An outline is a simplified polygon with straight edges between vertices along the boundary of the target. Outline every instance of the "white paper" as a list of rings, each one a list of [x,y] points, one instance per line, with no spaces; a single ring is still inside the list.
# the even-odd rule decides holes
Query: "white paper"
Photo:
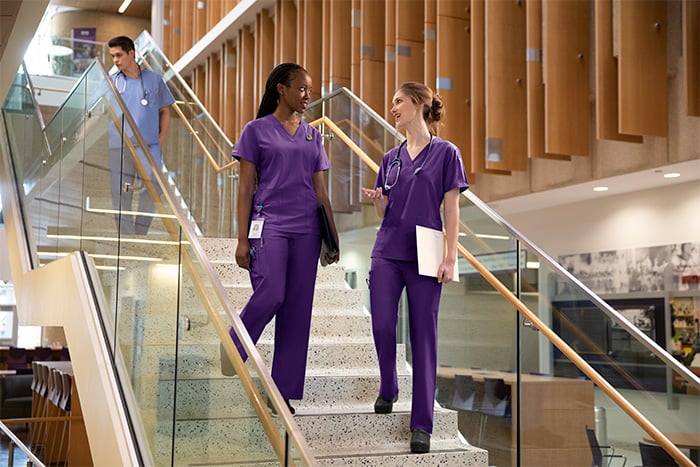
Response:
[[[418,225],[416,227],[416,234],[419,274],[426,276],[437,277],[438,269],[445,255],[445,243],[444,236],[442,231],[428,228]],[[458,261],[455,261],[453,276],[453,281],[459,281],[459,274]]]

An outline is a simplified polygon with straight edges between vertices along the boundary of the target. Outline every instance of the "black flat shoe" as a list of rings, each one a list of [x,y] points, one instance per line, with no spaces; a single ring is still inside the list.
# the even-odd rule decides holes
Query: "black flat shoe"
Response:
[[[376,400],[374,405],[374,409],[375,413],[380,414],[388,414],[392,412],[393,408],[393,403],[398,400],[398,394],[391,400],[386,400],[379,396]]]
[[[430,434],[422,429],[415,429],[412,433],[410,445],[412,453],[420,454],[424,453],[428,453],[430,450]]]
[[[268,408],[269,408],[272,414],[276,415],[277,413],[275,408],[273,404],[272,403],[271,399],[268,398],[267,401]],[[285,402],[288,408],[292,415],[296,414],[295,413],[295,408],[290,404],[289,400],[285,399]]]

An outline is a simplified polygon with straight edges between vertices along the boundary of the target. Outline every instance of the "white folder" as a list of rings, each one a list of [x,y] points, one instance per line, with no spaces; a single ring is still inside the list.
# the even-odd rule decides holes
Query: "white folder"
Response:
[[[437,277],[438,268],[445,256],[445,250],[446,244],[443,232],[441,230],[437,230],[417,225],[416,228],[417,253],[419,274],[426,276]],[[453,276],[453,281],[459,282],[459,274],[458,261],[455,261]]]

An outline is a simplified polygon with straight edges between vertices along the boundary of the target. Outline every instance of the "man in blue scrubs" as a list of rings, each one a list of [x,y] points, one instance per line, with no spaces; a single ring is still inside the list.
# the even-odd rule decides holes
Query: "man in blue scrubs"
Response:
[[[133,118],[159,169],[162,163],[161,152],[170,123],[170,115],[169,106],[174,103],[174,99],[161,76],[140,66],[135,59],[135,48],[132,40],[125,36],[118,36],[109,41],[110,54],[118,71],[111,76],[117,90]],[[133,159],[123,140],[130,139],[134,145],[138,146],[131,129],[123,121],[121,126],[124,130],[123,134],[118,128],[111,125],[109,135],[112,207],[121,213],[115,215],[121,234],[135,234],[144,235],[148,232],[153,216],[148,214],[155,212],[155,205],[143,182],[139,178]],[[143,148],[137,147],[140,159],[158,195],[163,192],[153,177],[153,172],[144,155]],[[132,212],[133,193],[137,184],[139,191],[137,213]]]

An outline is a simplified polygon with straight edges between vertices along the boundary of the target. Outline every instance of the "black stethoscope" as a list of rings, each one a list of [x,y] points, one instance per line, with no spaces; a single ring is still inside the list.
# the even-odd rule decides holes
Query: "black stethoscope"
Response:
[[[115,86],[121,95],[124,93],[126,89],[127,78],[123,71],[119,71],[115,79]],[[139,78],[143,94],[143,96],[140,102],[143,106],[147,106],[148,104],[147,96],[147,92],[144,87],[142,75],[142,70],[139,65]],[[123,83],[122,89],[119,89],[118,81],[120,76],[122,77]]]
[[[405,139],[400,145],[397,154],[387,167],[387,175],[385,180],[384,189],[387,191],[391,190],[396,184],[398,182],[400,171],[402,167],[402,162],[400,158],[401,150],[407,144]],[[434,137],[431,133],[427,151],[421,163],[414,171],[414,175],[420,173],[430,153]],[[396,174],[392,183],[390,183],[390,175],[395,168]]]

